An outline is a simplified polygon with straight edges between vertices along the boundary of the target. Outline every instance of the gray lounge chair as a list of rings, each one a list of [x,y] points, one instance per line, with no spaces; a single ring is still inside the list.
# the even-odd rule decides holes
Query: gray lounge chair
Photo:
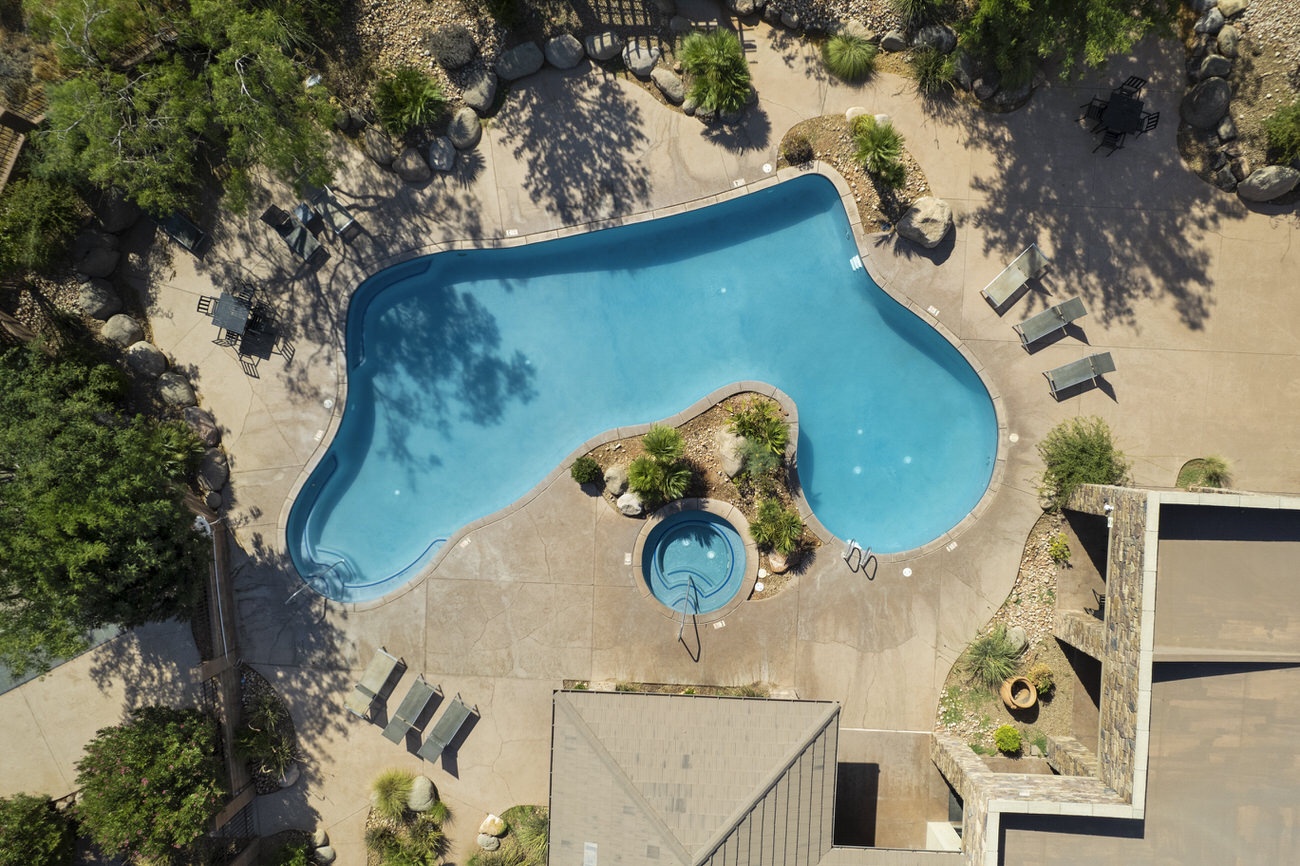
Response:
[[[1020,323],[1013,326],[1025,347],[1059,330],[1063,330],[1067,325],[1087,314],[1082,302],[1077,296],[1039,313]]]
[[[1044,372],[1053,396],[1058,396],[1058,392],[1079,384],[1090,381],[1095,382],[1098,377],[1116,370],[1113,360],[1109,352],[1104,352],[1091,355],[1087,357]]]
[[[405,663],[400,659],[390,654],[381,647],[366,668],[361,679],[345,702],[347,710],[361,718],[368,720],[375,700],[386,700],[388,682],[394,672],[405,669]]]
[[[383,731],[383,736],[396,744],[400,742],[408,731],[415,728],[419,716],[424,712],[434,695],[442,693],[437,685],[429,684],[421,674],[410,688],[399,707]]]
[[[1034,244],[1032,244],[1006,267],[981,293],[995,309],[1000,309],[1027,284],[1028,280],[1040,277],[1050,262]]]
[[[458,693],[452,700],[417,753],[421,758],[430,762],[436,761],[448,745],[457,735],[469,716],[478,714],[477,706],[470,708],[462,700]]]
[[[330,228],[334,235],[342,238],[349,232],[359,225],[352,214],[337,198],[329,186],[319,189],[309,188],[307,196],[309,202],[321,216],[325,224]]]
[[[291,251],[305,262],[311,262],[322,249],[321,244],[304,224],[291,214],[272,204],[263,214],[260,219],[271,227],[285,242]]]

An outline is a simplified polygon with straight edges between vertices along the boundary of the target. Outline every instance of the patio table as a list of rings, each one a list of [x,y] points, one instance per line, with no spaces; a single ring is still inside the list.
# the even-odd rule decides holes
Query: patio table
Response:
[[[227,292],[223,291],[212,313],[212,322],[219,328],[233,334],[242,334],[247,326],[251,311],[250,303]]]
[[[1117,133],[1134,134],[1141,128],[1143,103],[1140,99],[1117,90],[1112,93],[1108,104],[1101,114],[1101,121],[1105,128]]]

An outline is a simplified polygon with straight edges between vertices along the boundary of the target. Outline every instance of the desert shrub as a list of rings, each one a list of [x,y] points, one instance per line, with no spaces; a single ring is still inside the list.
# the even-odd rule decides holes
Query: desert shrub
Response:
[[[1050,696],[1055,687],[1054,674],[1050,667],[1045,663],[1037,663],[1027,672],[1026,677],[1034,686],[1039,696],[1044,697]]]
[[[916,78],[918,90],[925,96],[935,96],[952,89],[955,70],[955,60],[953,56],[945,54],[933,46],[921,46],[913,52],[910,62],[911,69]]]
[[[765,686],[759,683],[750,684],[739,686],[734,689],[734,694],[741,697],[758,698],[766,698],[770,696],[770,690]]]
[[[0,199],[0,271],[17,270],[43,271],[49,269],[64,256],[68,245],[81,223],[85,210],[73,189],[65,184],[33,178],[12,181],[5,189]]]
[[[891,188],[899,188],[904,181],[905,171],[902,161],[903,136],[888,122],[878,122],[873,115],[861,115],[852,122],[852,135],[857,149],[855,156],[869,174]]]
[[[311,866],[312,862],[310,845],[306,842],[301,841],[283,845],[276,851],[273,861],[274,866]]]
[[[1300,157],[1300,99],[1289,105],[1280,107],[1265,121],[1265,129],[1270,149],[1278,163],[1285,163]]]
[[[930,23],[938,18],[942,5],[941,0],[890,0],[889,5],[894,12],[903,22],[906,28],[911,29]]]
[[[571,467],[571,476],[575,482],[582,484],[597,483],[604,477],[600,466],[591,456],[581,456],[575,460]]]
[[[1022,746],[1021,735],[1018,729],[1010,725],[1003,725],[995,730],[994,735],[995,745],[999,752],[1010,755],[1019,753]]]
[[[1063,507],[1071,494],[1079,486],[1085,484],[1116,485],[1126,483],[1129,466],[1123,454],[1115,447],[1109,427],[1099,417],[1069,419],[1053,428],[1039,445],[1037,450],[1045,465],[1040,484],[1040,491],[1055,510]]]
[[[967,675],[993,689],[1015,673],[1018,652],[1007,636],[1005,624],[998,624],[992,629],[972,642],[966,651],[963,666]]]
[[[394,135],[403,135],[411,129],[425,125],[437,119],[445,108],[447,101],[439,81],[414,67],[402,66],[377,81],[372,96],[376,111],[384,128]]]
[[[1067,563],[1070,559],[1071,553],[1066,536],[1062,533],[1057,533],[1050,541],[1048,547],[1048,553],[1053,562],[1059,565]]]
[[[529,866],[546,866],[549,847],[549,812],[545,807],[526,805],[519,805],[506,810],[502,816],[509,828],[509,837],[523,856],[523,862]]]
[[[1227,486],[1230,480],[1230,468],[1228,464],[1223,458],[1216,456],[1210,456],[1202,459],[1201,466],[1201,482],[1203,486],[1219,488]]]
[[[269,692],[259,695],[246,715],[245,721],[235,733],[235,751],[263,774],[274,777],[280,777],[296,759],[296,751],[292,729],[287,711],[277,695]]]
[[[665,502],[680,498],[685,495],[691,480],[691,469],[681,462],[663,463],[648,456],[642,456],[632,461],[628,468],[629,488],[646,500],[652,502]]]
[[[798,546],[802,538],[804,525],[796,509],[783,507],[777,499],[766,499],[759,503],[756,515],[750,523],[750,533],[759,546],[772,549],[781,554],[791,554]]]
[[[800,165],[812,161],[815,155],[811,140],[804,134],[795,134],[790,136],[782,144],[782,154],[790,165]]]
[[[364,836],[367,849],[374,854],[379,866],[434,866],[442,861],[449,849],[449,842],[442,828],[450,818],[450,812],[443,801],[437,799],[427,812],[413,812],[406,806],[416,776],[408,771],[396,769],[381,773],[372,784],[372,815]]]
[[[0,866],[62,866],[73,863],[73,835],[70,821],[47,796],[33,796],[21,793],[8,798],[0,798]]]
[[[864,80],[873,72],[877,49],[875,45],[859,36],[842,32],[832,35],[822,46],[822,57],[824,64],[833,75],[847,82],[859,82]]]
[[[642,444],[647,454],[657,461],[663,463],[667,463],[680,459],[684,453],[685,445],[682,434],[675,428],[663,425],[655,424],[642,438]]]
[[[401,821],[407,810],[407,804],[415,779],[414,774],[409,771],[398,769],[383,771],[372,783],[372,806],[381,818],[390,821]]]
[[[476,850],[469,858],[468,866],[529,866],[525,854],[515,845],[505,842],[495,851]]]
[[[728,427],[731,431],[751,441],[759,442],[775,454],[784,455],[788,442],[789,427],[774,402],[755,398],[748,401],[738,409],[732,411]]]
[[[739,455],[742,462],[742,472],[751,478],[757,478],[775,473],[781,466],[781,457],[760,441],[746,439],[741,447]]]
[[[461,24],[449,24],[434,31],[430,38],[430,51],[435,60],[446,69],[456,69],[467,65],[473,58],[476,48],[473,34]]]
[[[736,111],[744,106],[749,96],[751,75],[739,38],[730,30],[718,29],[711,32],[692,32],[683,39],[677,56],[690,79],[689,96],[705,112]]]

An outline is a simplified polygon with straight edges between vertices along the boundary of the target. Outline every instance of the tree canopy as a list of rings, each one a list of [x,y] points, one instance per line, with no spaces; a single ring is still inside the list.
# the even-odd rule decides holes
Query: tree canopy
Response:
[[[81,651],[88,630],[113,622],[128,627],[172,617],[187,611],[203,585],[208,561],[208,542],[193,529],[192,517],[183,505],[184,485],[202,449],[184,425],[124,417],[117,404],[123,389],[122,375],[112,367],[47,356],[35,349],[12,349],[0,355],[0,660],[20,674],[29,668],[46,669],[54,659]]]
[[[68,818],[58,810],[48,797],[20,793],[12,797],[0,799],[0,866],[64,866],[73,862],[73,835]]]

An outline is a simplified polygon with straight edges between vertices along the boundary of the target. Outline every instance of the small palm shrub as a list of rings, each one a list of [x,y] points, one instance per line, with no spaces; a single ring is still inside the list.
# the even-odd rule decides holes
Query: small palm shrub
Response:
[[[811,141],[805,134],[792,134],[782,143],[782,154],[790,165],[801,165],[813,160],[815,154]]]
[[[1230,480],[1230,468],[1228,464],[1222,457],[1214,456],[1203,458],[1201,465],[1201,481],[1203,486],[1219,488],[1227,486]]]
[[[924,96],[935,96],[952,90],[955,71],[955,59],[950,55],[946,55],[934,46],[922,46],[913,52],[910,65],[917,82],[918,89]]]
[[[384,128],[394,135],[403,135],[410,130],[430,123],[438,118],[446,107],[447,101],[439,81],[413,66],[400,67],[378,81],[372,96],[376,111]]]
[[[729,423],[729,428],[732,432],[744,437],[748,440],[758,442],[776,455],[784,455],[788,442],[789,427],[774,402],[756,398],[748,401],[738,409],[733,411]]]
[[[589,456],[583,456],[576,459],[571,467],[571,477],[579,484],[585,484],[596,483],[604,477],[599,464]]]
[[[1040,698],[1049,698],[1055,686],[1054,673],[1048,665],[1040,662],[1036,664],[1027,672],[1026,677],[1034,686]]]
[[[406,813],[408,800],[415,780],[414,774],[409,771],[398,769],[383,771],[372,783],[372,807],[379,816],[388,821],[400,821]]]
[[[890,0],[890,6],[895,13],[903,22],[906,29],[913,29],[935,21],[938,17],[942,4],[941,0]]]
[[[647,454],[660,463],[667,463],[680,459],[684,453],[685,447],[683,436],[677,429],[668,426],[656,424],[642,437],[642,444]]]
[[[855,156],[869,174],[891,188],[899,188],[904,181],[905,171],[902,161],[903,138],[890,122],[879,123],[872,115],[862,115],[854,119],[852,126],[852,135],[857,148]]]
[[[1016,754],[1020,752],[1022,745],[1021,735],[1018,729],[1010,725],[1003,725],[995,730],[994,735],[995,745],[999,752],[1010,755]]]
[[[777,499],[766,499],[759,503],[756,515],[750,523],[750,533],[759,546],[772,549],[781,554],[790,554],[796,550],[802,538],[804,525],[796,509],[783,507]]]
[[[847,82],[859,82],[864,80],[873,72],[877,49],[875,45],[859,36],[842,32],[832,35],[822,46],[822,57],[824,64],[833,75]]]
[[[718,29],[708,33],[693,32],[684,37],[678,52],[679,59],[690,80],[688,95],[705,112],[737,111],[743,107],[748,99],[751,82],[751,74],[739,39],[733,31]]]
[[[742,472],[751,478],[757,478],[775,473],[781,466],[781,457],[760,441],[747,439],[741,447],[739,455],[742,463]]]
[[[999,623],[987,633],[977,638],[966,650],[963,666],[968,675],[988,687],[995,688],[1015,673],[1018,654],[1017,650],[1008,638],[1005,625]]]
[[[1276,163],[1285,163],[1300,157],[1300,99],[1291,104],[1278,109],[1265,121],[1265,129],[1269,146],[1276,158]]]
[[[1072,492],[1083,484],[1119,485],[1127,481],[1129,465],[1123,454],[1115,447],[1109,427],[1098,417],[1070,419],[1052,429],[1036,448],[1045,465],[1039,489],[1054,510],[1064,506]]]
[[[685,495],[692,477],[690,468],[681,462],[663,463],[648,456],[642,456],[632,461],[628,468],[629,488],[646,500],[653,502],[665,502],[680,498]]]

